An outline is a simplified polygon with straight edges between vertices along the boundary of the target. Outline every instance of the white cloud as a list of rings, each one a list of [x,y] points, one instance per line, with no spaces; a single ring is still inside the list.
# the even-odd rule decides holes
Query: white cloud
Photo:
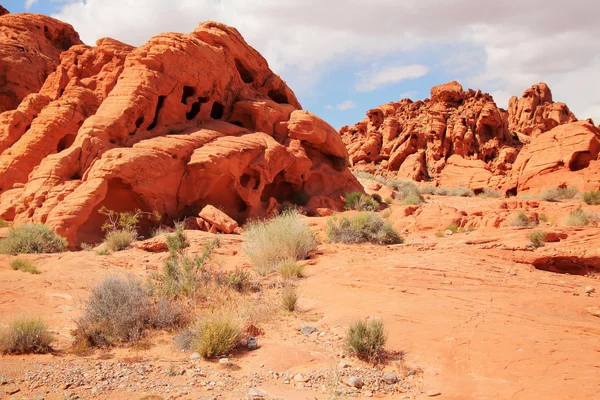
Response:
[[[329,104],[327,106],[326,104],[326,109],[329,110],[333,110],[333,106]]]
[[[437,0],[330,0],[174,0],[70,0],[56,16],[74,25],[86,43],[93,44],[97,38],[108,36],[139,46],[153,35],[166,31],[190,32],[201,21],[213,19],[235,26],[243,34],[247,41],[262,53],[275,71],[281,74],[297,90],[315,91],[323,74],[342,67],[357,70],[386,59],[404,60],[406,65],[415,64],[443,70],[448,78],[461,80],[464,85],[488,91],[520,95],[526,88],[539,81],[546,81],[550,86],[556,100],[566,102],[580,118],[592,116],[600,122],[597,73],[600,63],[595,56],[600,53],[600,25],[596,22],[600,10],[600,2],[588,0],[570,0],[567,5],[563,0],[481,0],[475,8],[470,0],[441,1]],[[359,87],[364,91],[419,75],[397,66],[384,68],[362,75]],[[308,81],[313,87],[309,88],[296,82]],[[383,103],[396,99],[381,99]]]
[[[415,79],[426,75],[429,71],[429,67],[422,65],[391,65],[381,68],[375,67],[370,71],[357,73],[358,81],[356,84],[356,90],[360,92],[367,92],[375,90],[384,85],[394,84],[407,79]]]
[[[343,102],[337,105],[336,104],[336,109],[339,110],[345,111],[356,107],[356,103],[354,101],[350,100],[347,100]]]
[[[32,6],[38,2],[40,0],[25,0],[25,10],[29,10]]]

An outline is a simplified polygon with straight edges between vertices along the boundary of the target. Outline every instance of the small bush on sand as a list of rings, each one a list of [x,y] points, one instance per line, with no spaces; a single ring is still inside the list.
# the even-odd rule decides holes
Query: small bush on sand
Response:
[[[467,197],[471,197],[475,196],[475,193],[472,189],[464,187],[447,188],[441,187],[435,187],[431,185],[428,185],[421,187],[420,192],[422,194],[444,196]]]
[[[386,197],[384,200],[385,203],[389,205],[391,205],[393,203],[393,199],[390,197]]]
[[[237,267],[227,275],[227,280],[229,285],[234,289],[240,292],[245,291],[250,285],[250,279],[251,277],[250,272],[240,267]]]
[[[511,225],[513,226],[524,227],[528,227],[537,225],[536,221],[531,221],[527,214],[523,211],[519,211],[519,212],[511,217]]]
[[[41,253],[53,253],[65,251],[68,241],[55,233],[48,227],[42,224],[24,224],[11,229],[5,239],[0,240],[0,253],[17,255],[18,254]]]
[[[488,198],[501,198],[502,196],[501,192],[497,190],[489,188],[484,188],[482,192],[479,195],[479,197]]]
[[[152,313],[152,317],[150,321],[151,326],[156,329],[160,329],[173,330],[182,328],[189,324],[190,320],[190,310],[180,304],[164,298],[159,298],[153,306]]]
[[[458,225],[456,223],[452,223],[446,227],[446,230],[448,230],[452,232],[453,234],[457,232],[458,230]]]
[[[30,317],[22,316],[16,318],[10,323],[8,327],[0,331],[0,349],[2,353],[9,354],[44,353],[51,351],[51,345],[55,338],[53,334],[48,329],[46,324],[42,319],[35,317]]]
[[[330,217],[327,223],[326,232],[330,242],[354,243],[369,242],[377,244],[399,244],[404,242],[390,221],[386,221],[375,213],[360,213],[351,218],[345,217],[339,218],[336,216]]]
[[[465,187],[455,187],[457,188],[452,188],[448,189],[447,196],[464,197],[474,197],[475,195],[474,191],[472,189]]]
[[[387,182],[386,181],[385,177],[381,176],[377,176],[369,173],[363,172],[353,172],[354,176],[359,179],[368,179],[373,180],[384,184]]]
[[[345,194],[345,207],[347,210],[368,211],[377,211],[379,208],[379,203],[375,199],[368,195],[358,192],[354,192]]]
[[[377,193],[373,193],[371,196],[373,200],[374,200],[378,203],[382,203],[383,201],[381,196]]]
[[[367,321],[359,320],[350,325],[346,337],[345,343],[348,351],[359,358],[372,362],[376,362],[380,359],[387,340],[387,336],[384,330],[384,325],[382,321],[378,319]]]
[[[420,197],[413,194],[410,195],[404,198],[403,203],[406,205],[418,205],[422,203],[423,201],[424,200]]]
[[[531,242],[535,248],[543,247],[545,244],[547,233],[543,231],[534,231],[529,234],[528,237]]]
[[[398,193],[398,195],[406,204],[407,200],[411,204],[421,204],[424,200],[417,186],[413,181],[407,180],[390,180],[387,184],[391,189]]]
[[[123,250],[129,248],[132,243],[137,239],[137,232],[134,230],[115,230],[107,233],[105,237],[105,246],[108,251],[114,252]]]
[[[245,234],[246,238],[243,248],[251,263],[260,275],[264,275],[274,271],[278,264],[286,260],[299,260],[306,259],[310,251],[316,249],[317,243],[315,234],[301,218],[296,211],[291,210],[285,212],[270,220],[251,223],[247,226]]]
[[[31,261],[20,259],[16,259],[12,261],[11,262],[11,268],[14,270],[19,270],[33,274],[38,274],[40,273],[35,264],[34,265]]]
[[[304,268],[304,266],[300,264],[295,260],[285,260],[281,262],[278,266],[278,271],[283,280],[289,280],[295,278],[301,278]]]
[[[189,243],[186,236],[184,232],[185,224],[181,222],[175,223],[175,232],[166,236],[166,241],[168,249],[171,255],[182,252],[185,248],[189,247]]]
[[[282,291],[282,296],[281,300],[282,302],[282,306],[285,311],[291,312],[295,311],[297,307],[297,303],[299,296],[294,286],[290,285],[285,285]]]
[[[8,226],[10,226],[9,222],[5,221],[4,219],[0,218],[0,228],[10,227]]]
[[[577,188],[573,187],[561,187],[557,188],[545,189],[538,197],[542,200],[554,202],[569,199],[573,199],[578,192]]]
[[[199,353],[203,358],[208,359],[217,357],[222,355],[226,355],[234,349],[239,343],[241,332],[241,325],[230,315],[221,313],[219,314],[214,314],[203,319],[198,323],[193,331],[193,337],[191,345],[192,350]]]
[[[433,195],[437,194],[436,191],[437,188],[435,186],[431,185],[425,185],[419,188],[419,192],[423,195]]]
[[[577,208],[570,213],[565,222],[567,226],[586,226],[596,224],[598,220],[598,216],[593,213],[584,210],[580,208]]]
[[[600,203],[600,190],[597,191],[583,192],[583,200],[586,204],[591,205],[599,205]]]

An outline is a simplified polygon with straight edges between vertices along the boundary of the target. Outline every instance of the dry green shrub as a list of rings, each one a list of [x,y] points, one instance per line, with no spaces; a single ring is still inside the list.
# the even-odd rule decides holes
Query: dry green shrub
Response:
[[[519,211],[516,215],[515,213],[511,218],[511,226],[525,227],[529,227],[537,225],[536,221],[532,221],[527,214],[523,211]]]
[[[419,192],[423,195],[433,195],[437,194],[436,191],[437,188],[435,186],[431,185],[425,185],[419,188]]]
[[[384,325],[382,321],[378,319],[373,319],[369,321],[359,320],[351,324],[346,335],[345,344],[348,351],[359,358],[365,360],[372,362],[376,362],[380,360],[382,354],[387,340],[387,335],[384,329]]]
[[[354,192],[345,194],[345,207],[347,210],[368,211],[377,211],[379,208],[379,202],[372,197],[368,195],[358,192]]]
[[[339,218],[336,216],[330,217],[327,222],[326,232],[330,242],[354,243],[369,242],[377,244],[399,244],[404,242],[390,221],[385,221],[382,217],[375,213],[360,213],[351,218],[345,217]]]
[[[594,225],[598,223],[598,216],[591,212],[583,210],[579,207],[571,212],[564,223],[568,226],[583,226]]]
[[[48,227],[42,224],[23,224],[11,229],[5,239],[0,240],[0,253],[17,255],[18,254],[43,253],[53,253],[65,251],[67,244],[67,240],[58,235]]]
[[[278,266],[278,271],[283,280],[289,280],[295,278],[301,278],[304,270],[304,266],[296,261],[297,260],[289,259],[281,262]]]
[[[285,311],[292,312],[297,309],[297,304],[299,297],[298,293],[293,285],[285,285],[282,290],[281,298],[282,306]]]
[[[573,187],[560,187],[558,188],[554,188],[546,189],[541,193],[537,196],[542,200],[554,202],[569,199],[573,199],[578,192],[577,188]]]
[[[377,176],[369,173],[363,172],[353,172],[354,176],[359,179],[367,179],[376,181],[380,183],[386,184],[386,180],[385,177],[381,176]]]
[[[458,230],[458,225],[456,223],[452,223],[446,227],[446,230],[448,230],[452,232],[453,234],[457,232]]]
[[[105,236],[105,246],[108,251],[120,251],[127,248],[137,239],[138,235],[137,227],[141,218],[158,221],[160,220],[160,214],[157,212],[147,212],[137,209],[133,212],[118,212],[110,210],[103,206],[98,211],[99,214],[105,215],[107,219],[101,227],[103,231],[107,232]]]
[[[175,223],[175,232],[170,233],[166,236],[166,240],[167,246],[171,255],[181,252],[188,247],[189,247],[189,243],[184,231],[185,224],[181,222]]]
[[[108,232],[105,237],[105,241],[104,241],[106,250],[114,252],[123,250],[129,248],[133,242],[137,239],[137,231],[133,230],[114,230]]]
[[[465,197],[473,197],[475,196],[475,192],[471,189],[466,187],[455,187],[457,188],[452,188],[448,189],[446,196]]]
[[[385,203],[389,205],[391,205],[393,203],[393,199],[390,197],[386,197],[384,200]]]
[[[53,334],[48,329],[47,325],[41,318],[35,317],[20,316],[16,318],[10,323],[8,327],[0,331],[0,351],[5,354],[47,353],[52,350],[51,345],[55,338]]]
[[[534,231],[529,234],[528,237],[531,242],[535,248],[543,247],[545,245],[547,233],[544,231]]]
[[[243,248],[252,265],[259,274],[263,275],[273,272],[280,263],[288,259],[297,260],[306,259],[310,251],[316,250],[317,242],[315,234],[294,210],[289,210],[270,220],[255,222],[247,225]]]
[[[501,192],[497,190],[489,188],[484,188],[482,192],[479,195],[479,197],[488,198],[501,198],[502,196]]]
[[[208,359],[215,358],[219,356],[227,355],[239,344],[241,333],[241,325],[233,316],[222,311],[211,315],[199,321],[192,331],[191,349],[200,354],[203,358]]]
[[[405,204],[421,204],[424,200],[421,194],[417,185],[413,181],[407,180],[392,180],[387,182],[388,187],[397,192],[398,196],[403,200]]]
[[[243,292],[250,286],[250,282],[251,276],[250,272],[240,267],[237,267],[227,275],[227,279],[228,283],[231,287],[239,292]]]
[[[599,205],[600,203],[600,190],[597,191],[583,192],[583,200],[586,204],[591,205]]]
[[[12,261],[11,262],[11,268],[14,270],[19,270],[33,274],[38,274],[40,273],[35,264],[34,265],[31,261],[20,259],[16,259]]]

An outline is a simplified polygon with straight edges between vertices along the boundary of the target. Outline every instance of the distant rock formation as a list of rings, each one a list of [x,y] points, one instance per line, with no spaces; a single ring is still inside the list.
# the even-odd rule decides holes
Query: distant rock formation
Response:
[[[55,70],[59,63],[59,54],[74,45],[81,44],[79,36],[72,26],[44,15],[22,14],[11,14],[4,8],[0,6],[0,112],[14,110],[28,94],[38,92],[49,74]]]
[[[40,92],[26,97],[16,110],[0,114],[0,217],[18,222],[38,221],[48,224],[72,243],[98,241],[104,217],[97,212],[102,206],[119,211],[135,210],[158,211],[168,220],[196,216],[207,205],[213,205],[240,223],[276,211],[285,200],[300,203],[310,212],[323,207],[340,208],[345,192],[363,190],[347,167],[347,151],[338,133],[324,121],[302,109],[291,89],[270,70],[265,59],[245,41],[236,29],[215,22],[205,22],[190,34],[167,33],[156,36],[138,49],[110,39],[100,39],[95,47],[76,45],[62,54],[60,64],[48,78]]]

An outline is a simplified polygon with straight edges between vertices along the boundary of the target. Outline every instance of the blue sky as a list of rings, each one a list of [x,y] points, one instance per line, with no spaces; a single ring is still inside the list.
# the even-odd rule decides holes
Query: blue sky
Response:
[[[28,12],[49,14],[72,24],[87,44],[93,45],[97,38],[109,36],[133,45],[140,45],[150,37],[165,31],[191,31],[201,21],[212,19],[235,26],[252,46],[258,49],[296,93],[304,108],[322,117],[336,128],[358,122],[370,108],[406,97],[416,100],[428,97],[431,86],[457,79],[465,89],[470,87],[492,93],[498,105],[505,108],[511,95],[521,95],[526,88],[540,81],[548,82],[556,101],[566,102],[580,119],[591,117],[600,124],[600,81],[597,77],[600,70],[600,27],[595,17],[600,11],[600,3],[584,0],[571,0],[568,5],[559,0],[508,0],[502,1],[482,0],[475,3],[470,0],[287,0],[64,0],[5,0],[2,4],[12,12]]]

